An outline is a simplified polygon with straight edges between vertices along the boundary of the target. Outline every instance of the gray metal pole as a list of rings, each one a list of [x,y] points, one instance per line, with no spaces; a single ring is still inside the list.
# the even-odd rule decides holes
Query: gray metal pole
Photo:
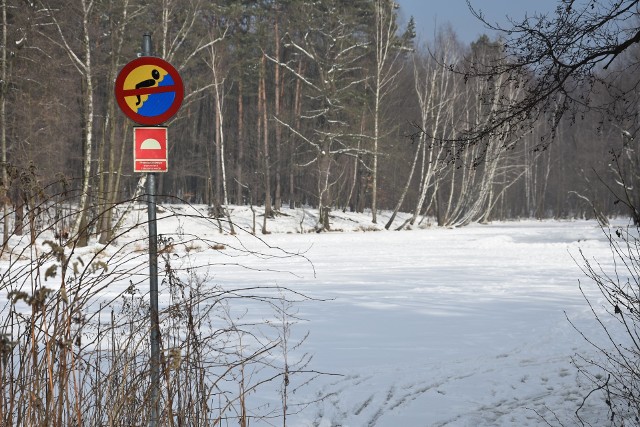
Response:
[[[149,272],[150,294],[150,384],[150,395],[151,409],[149,426],[154,427],[158,426],[159,414],[160,386],[160,333],[158,301],[158,276],[157,233],[156,210],[156,193],[155,173],[148,173],[146,183],[148,213],[149,235]],[[152,49],[151,36],[148,32],[143,35],[142,50],[142,56],[152,56]]]

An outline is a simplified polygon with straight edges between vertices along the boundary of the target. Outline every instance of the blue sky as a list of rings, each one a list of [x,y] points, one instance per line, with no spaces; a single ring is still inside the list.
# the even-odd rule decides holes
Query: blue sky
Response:
[[[415,17],[419,37],[421,41],[433,39],[434,29],[446,23],[450,23],[461,41],[469,43],[484,33],[493,36],[491,32],[485,29],[481,23],[471,15],[465,0],[396,0],[400,5],[400,13],[406,22],[411,15]],[[496,22],[507,25],[507,16],[517,19],[534,12],[547,13],[553,13],[559,0],[471,0],[471,3],[476,10],[481,10],[490,22]]]

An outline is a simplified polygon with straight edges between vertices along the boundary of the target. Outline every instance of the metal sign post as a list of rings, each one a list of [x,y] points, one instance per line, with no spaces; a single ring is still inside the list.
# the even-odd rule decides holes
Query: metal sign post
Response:
[[[149,266],[150,272],[149,276],[150,288],[150,372],[150,386],[151,414],[149,426],[156,427],[158,422],[159,410],[160,386],[160,331],[158,301],[158,290],[157,235],[156,210],[155,179],[155,173],[148,173],[146,182],[149,230]]]
[[[149,238],[149,272],[150,294],[150,395],[151,409],[149,426],[154,427],[158,426],[159,412],[160,386],[160,331],[158,301],[158,275],[157,242],[156,197],[155,173],[147,173],[146,187],[148,212]],[[151,35],[147,33],[143,34],[142,53],[143,56],[151,56],[152,50]]]
[[[151,404],[149,426],[157,427],[160,413],[160,330],[158,299],[158,270],[155,172],[167,172],[168,159],[167,128],[159,126],[174,115],[179,109],[184,98],[184,87],[180,75],[172,65],[160,58],[152,56],[151,34],[144,33],[142,43],[142,53],[140,57],[126,64],[117,77],[115,83],[115,97],[122,112],[131,120],[146,127],[134,128],[134,172],[147,172],[146,187],[149,231],[150,335],[150,381],[149,400]]]

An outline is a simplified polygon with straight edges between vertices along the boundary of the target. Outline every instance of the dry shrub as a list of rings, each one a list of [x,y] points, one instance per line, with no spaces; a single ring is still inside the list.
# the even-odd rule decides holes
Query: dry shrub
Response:
[[[9,248],[2,255],[5,260],[0,274],[0,290],[9,298],[0,308],[0,425],[59,426],[129,426],[148,425],[150,416],[149,311],[147,288],[148,256],[144,239],[128,241],[123,237],[137,228],[119,230],[113,241],[89,250],[78,248],[74,236],[54,242],[52,230],[65,227],[74,211],[68,210],[68,215],[48,215],[48,211],[61,211],[60,200],[52,195],[40,211],[50,225],[33,231],[33,241],[13,236]],[[180,232],[175,236],[159,236],[161,350],[160,426],[257,425],[261,420],[274,423],[288,413],[286,406],[262,405],[271,395],[279,396],[285,377],[288,388],[293,378],[291,363],[279,365],[278,360],[292,360],[291,356],[284,357],[283,334],[273,329],[274,322],[244,322],[241,314],[248,315],[253,307],[268,306],[286,327],[288,341],[291,325],[282,307],[289,307],[305,296],[281,288],[266,286],[231,289],[216,285],[209,276],[210,264],[196,268],[190,258],[195,250],[204,247],[220,251],[226,246]],[[270,252],[269,257],[303,257],[265,246]]]

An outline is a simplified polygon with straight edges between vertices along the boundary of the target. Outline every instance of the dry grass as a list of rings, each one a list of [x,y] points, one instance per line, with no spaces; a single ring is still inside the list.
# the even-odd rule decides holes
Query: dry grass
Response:
[[[115,240],[97,249],[78,251],[74,239],[52,241],[50,229],[64,225],[55,223],[32,232],[34,243],[25,243],[14,253],[4,252],[0,281],[0,291],[10,298],[0,306],[0,426],[148,426],[150,414],[149,313],[145,273],[148,269],[147,244],[142,240],[115,245]],[[273,405],[266,407],[254,404],[255,396],[264,391],[278,396],[283,384],[292,381],[289,367],[273,362],[285,359],[282,330],[274,330],[273,323],[244,323],[234,310],[236,306],[267,305],[285,321],[288,314],[281,309],[288,291],[257,287],[247,290],[223,289],[212,283],[206,270],[199,271],[172,264],[206,248],[222,251],[225,245],[192,238],[185,242],[179,238],[159,243],[163,305],[160,312],[161,336],[161,359],[160,426],[256,425],[262,421],[279,424],[276,419],[286,419],[287,410]]]

